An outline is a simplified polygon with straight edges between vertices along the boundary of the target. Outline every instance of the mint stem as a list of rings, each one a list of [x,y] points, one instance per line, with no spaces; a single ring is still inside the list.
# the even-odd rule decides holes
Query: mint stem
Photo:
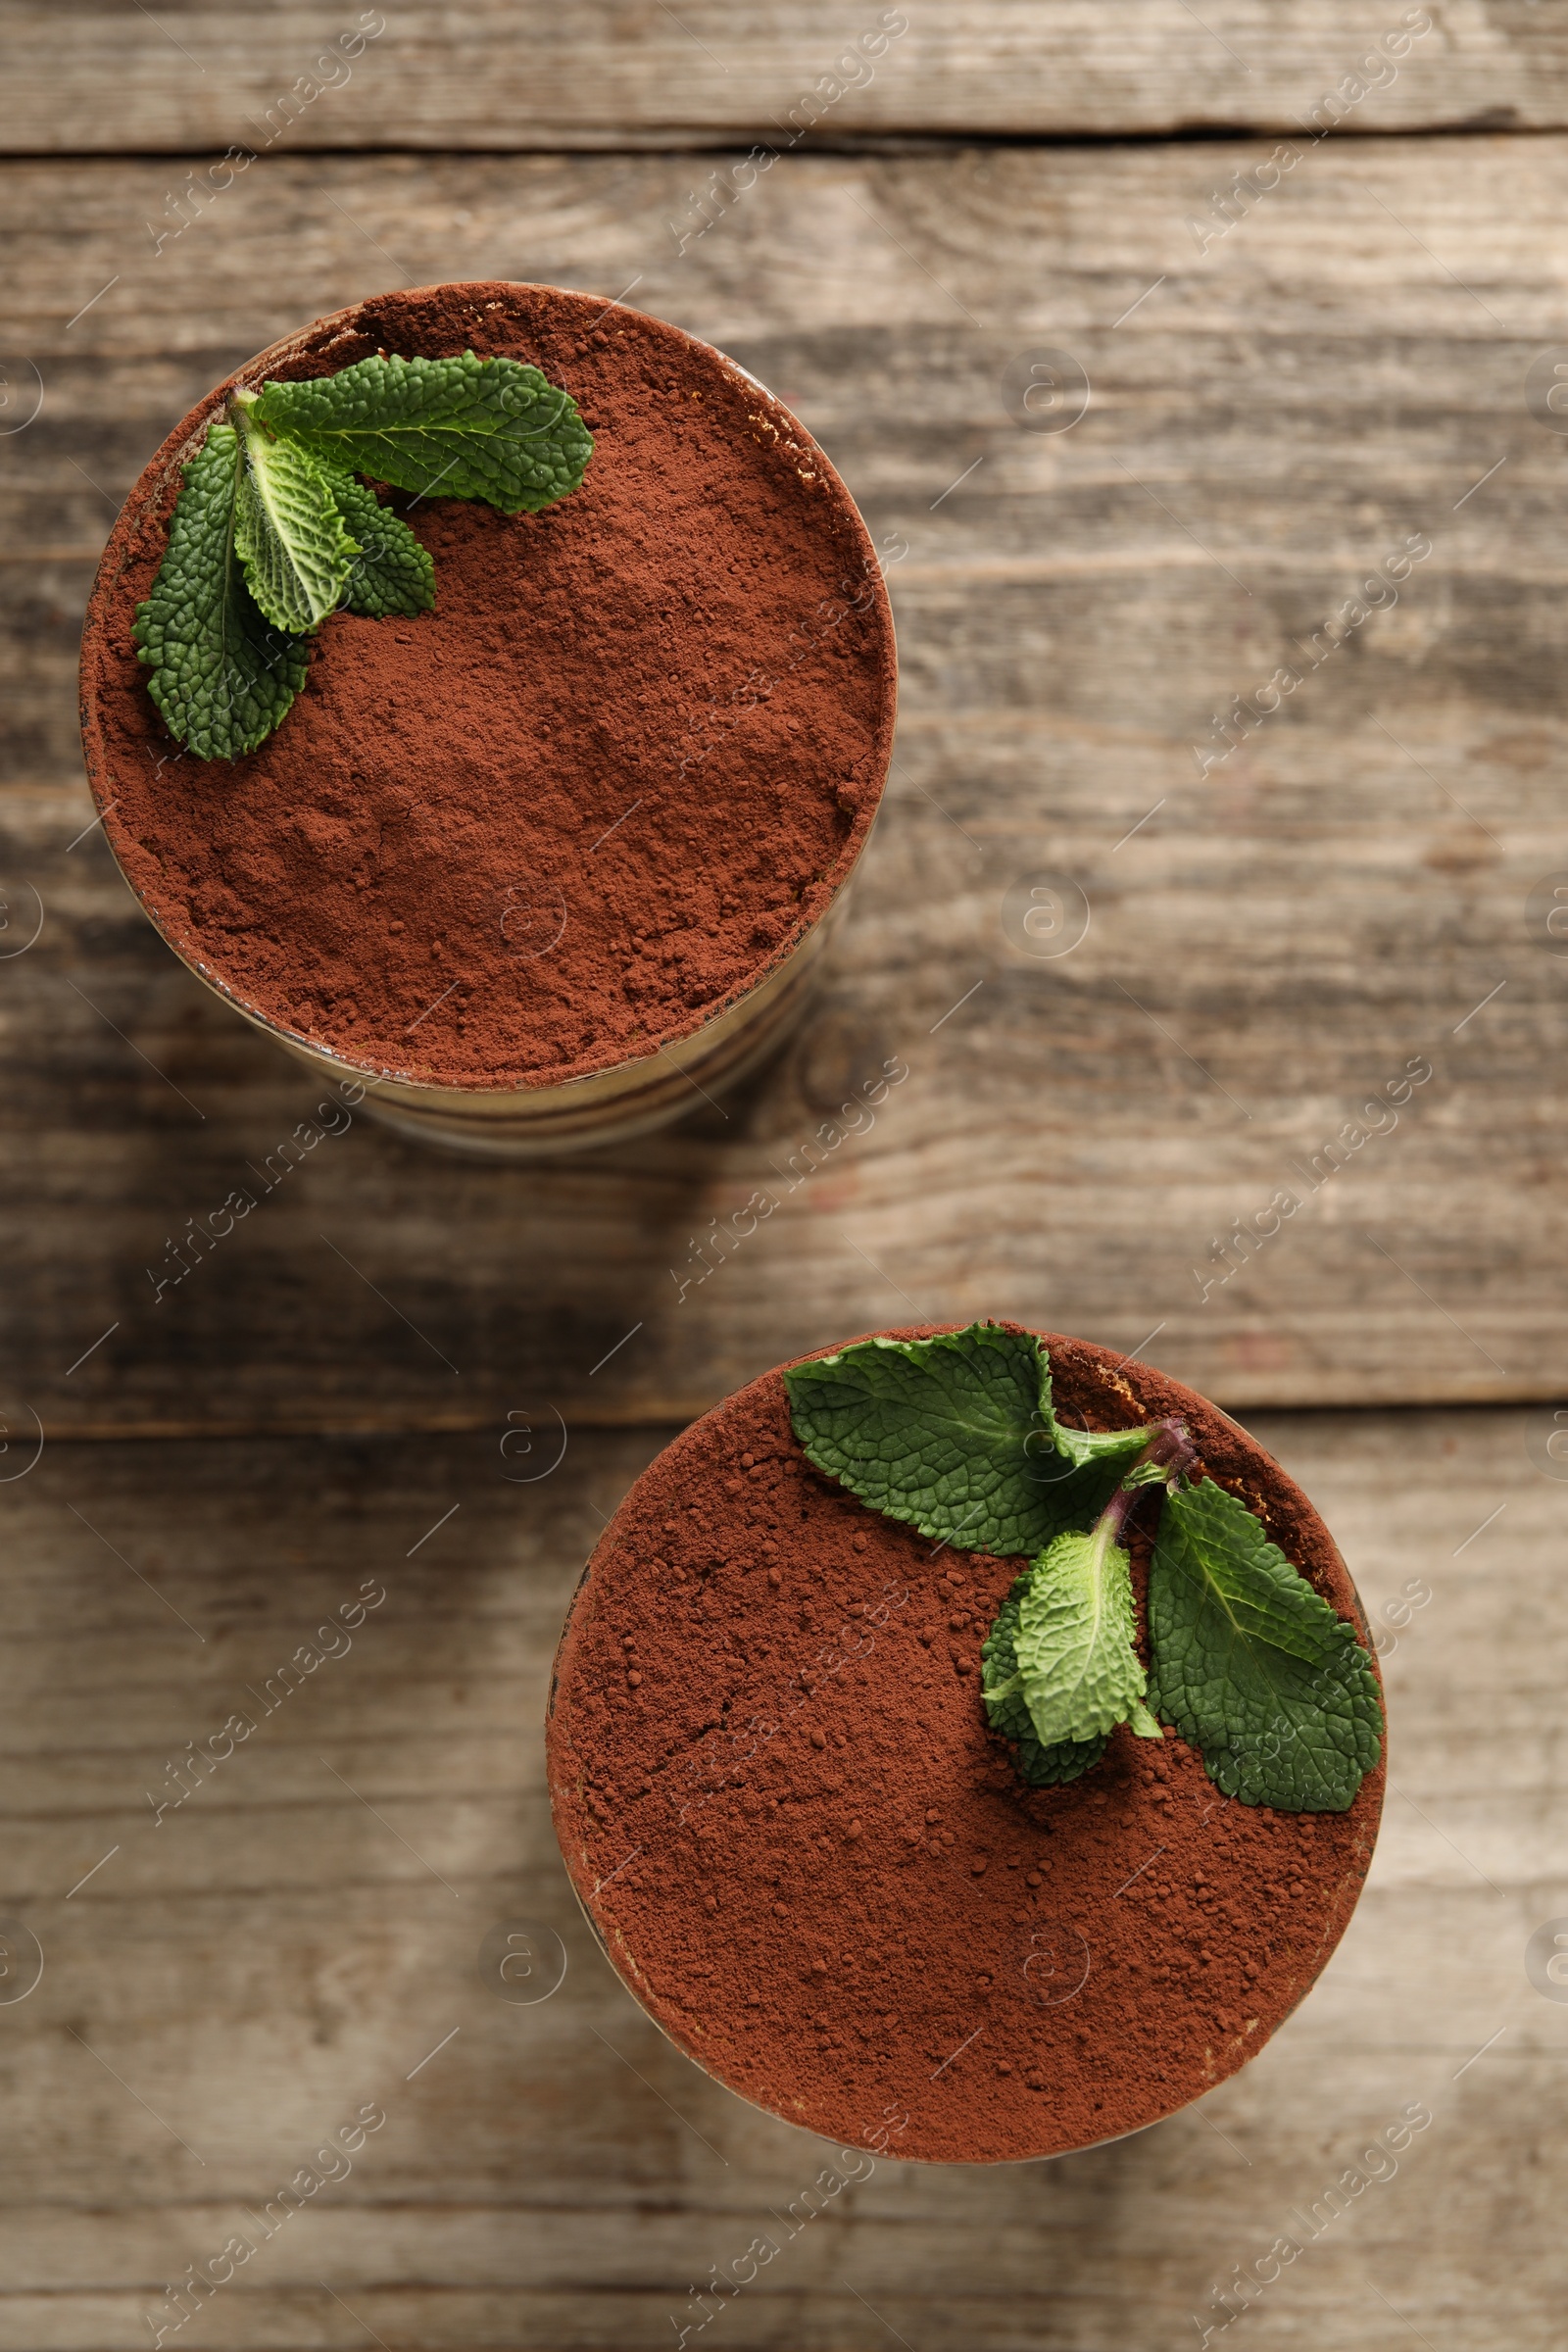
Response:
[[[1198,1456],[1182,1419],[1173,1416],[1155,1424],[1144,1449],[1131,1466],[1132,1472],[1152,1464],[1167,1473],[1163,1483],[1167,1492],[1174,1492],[1182,1476],[1190,1474]],[[1120,1545],[1125,1525],[1145,1487],[1123,1483],[1109,1500],[1094,1532]]]
[[[1192,1443],[1185,1422],[1174,1415],[1157,1424],[1142,1458],[1145,1462],[1152,1462],[1169,1471],[1165,1483],[1168,1491],[1173,1491],[1180,1477],[1190,1477],[1198,1458],[1197,1449]]]

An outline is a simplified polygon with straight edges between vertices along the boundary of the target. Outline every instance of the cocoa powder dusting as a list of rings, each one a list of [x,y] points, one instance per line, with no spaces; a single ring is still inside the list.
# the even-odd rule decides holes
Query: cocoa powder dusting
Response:
[[[1346,1815],[1278,1815],[1222,1798],[1189,1746],[1114,1734],[1102,1766],[1065,1789],[1029,1790],[978,1703],[980,1645],[1018,1564],[944,1550],[875,1514],[813,1471],[794,1439],[781,1376],[757,1380],[679,1437],[638,1481],[597,1548],[562,1640],[548,1737],[551,1793],[567,1869],[617,1968],[660,2024],[692,2056],[748,2099],[839,2142],[935,2162],[1002,2161],[1058,2153],[1141,2128],[1200,2095],[1251,2057],[1312,1984],[1347,1923],[1368,1864],[1382,1800],[1381,1764]],[[1309,1503],[1262,1450],[1188,1389],[1087,1344],[1049,1335],[1057,1405],[1090,1428],[1184,1414],[1207,1471],[1259,1510],[1272,1537],[1340,1613],[1362,1625],[1348,1572]],[[1134,1521],[1134,1572],[1142,1609],[1149,1548],[1147,1506]]]
[[[825,908],[862,846],[885,777],[895,698],[891,618],[870,544],[847,492],[802,427],[729,363],[665,323],[587,297],[532,286],[470,283],[380,297],[307,329],[242,370],[246,382],[318,376],[378,352],[437,357],[468,350],[533,362],[576,398],[597,444],[581,490],[542,514],[507,517],[480,504],[391,495],[435,559],[437,608],[414,620],[334,615],[319,631],[306,691],[263,749],[231,764],[180,755],[152,703],[129,638],[133,612],[159,566],[179,471],[228,386],[220,387],[166,443],[133,491],[105,554],[83,642],[83,724],[90,775],[117,857],[168,938],[209,977],[287,1031],[384,1073],[471,1089],[552,1084],[637,1056],[695,1029],[764,975]]]

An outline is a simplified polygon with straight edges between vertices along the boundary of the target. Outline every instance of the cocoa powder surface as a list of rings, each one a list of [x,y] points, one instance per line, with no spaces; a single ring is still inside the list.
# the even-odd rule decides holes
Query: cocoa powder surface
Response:
[[[181,755],[151,701],[129,629],[161,561],[179,472],[228,386],[192,413],[144,472],[106,550],[83,642],[83,727],[90,774],[120,863],[170,941],[209,977],[289,1033],[377,1070],[427,1083],[493,1088],[553,1084],[651,1053],[708,1021],[780,960],[829,904],[864,841],[885,777],[895,697],[891,618],[869,541],[846,490],[803,427],[730,363],[657,318],[552,288],[472,283],[382,296],[309,328],[240,371],[246,382],[320,375],[378,352],[436,357],[468,350],[532,362],[576,398],[596,441],[582,488],[545,513],[508,517],[481,504],[382,493],[433,553],[436,610],[413,619],[333,615],[319,631],[306,688],[268,744],[232,764]]]
[[[1141,2128],[1200,2095],[1250,2058],[1309,1987],[1346,1925],[1370,1859],[1382,1796],[1381,1764],[1344,1815],[1280,1814],[1223,1798],[1189,1746],[1114,1734],[1102,1766],[1064,1789],[1025,1788],[979,1705],[980,1644],[1019,1564],[942,1549],[868,1509],[811,1468],[794,1438],[778,1372],[752,1383],[678,1438],[638,1481],[596,1550],[563,1635],[547,1742],[559,1838],[573,1882],[616,1967],[664,2032],[720,2080],[763,2108],[838,2141],[930,2161],[999,2161],[1056,2154]],[[1188,1389],[1084,1343],[1049,1336],[1058,1408],[1092,1428],[1184,1413],[1208,1473],[1243,1496],[1318,1592],[1365,1633],[1351,1583],[1312,1507],[1263,1450]],[[1149,1545],[1147,1505],[1132,1531],[1141,1636]]]

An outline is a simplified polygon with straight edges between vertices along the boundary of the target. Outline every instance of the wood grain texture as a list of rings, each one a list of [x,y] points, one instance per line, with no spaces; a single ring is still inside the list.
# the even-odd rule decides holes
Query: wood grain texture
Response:
[[[61,1446],[0,1492],[5,1910],[39,1939],[45,1974],[25,2000],[0,2003],[0,2067],[10,2123],[1,2152],[0,2342],[33,2352],[112,2352],[149,2342],[167,2282],[219,2250],[368,2101],[387,2123],[169,2343],[182,2347],[626,2348],[661,2344],[699,2315],[687,2292],[778,2225],[833,2152],[724,2093],[655,2033],[611,1974],[569,1898],[543,1796],[542,1718],[550,1657],[571,1584],[604,1520],[664,1433],[576,1433],[559,1469],[526,1487],[488,1438]],[[1410,2102],[1433,2120],[1265,2291],[1247,2326],[1262,2352],[1379,2351],[1413,2330],[1444,2352],[1545,2352],[1560,2336],[1553,2217],[1566,2187],[1557,2112],[1568,2014],[1525,1980],[1525,1939],[1568,1907],[1558,1824],[1566,1789],[1555,1713],[1568,1656],[1555,1592],[1568,1488],[1535,1469],[1550,1416],[1515,1410],[1263,1417],[1250,1425],[1326,1513],[1387,1647],[1395,1785],[1366,1895],[1321,1984],[1255,2063],[1196,2109],[1124,2142],[1054,2163],[972,2172],[877,2162],[690,2342],[870,2352],[890,2341],[1004,2352],[1102,2352],[1183,2341],[1220,2319],[1210,2289],[1255,2264]],[[541,2006],[507,2006],[480,1983],[476,1951],[492,1925],[521,1919],[555,1927],[569,1948],[564,1984]],[[343,1649],[263,1716],[267,1678],[365,1585],[385,1593]],[[257,1729],[177,1809],[154,1815],[174,1761],[239,1710]]]
[[[1560,318],[1549,230],[1568,192],[1562,140],[1327,146],[1200,259],[1184,221],[1247,147],[783,163],[676,263],[660,259],[658,222],[689,181],[669,158],[269,162],[153,261],[135,243],[170,175],[156,163],[8,167],[17,342],[43,372],[42,413],[0,444],[1,594],[15,692],[4,719],[7,924],[31,950],[0,963],[8,1417],[76,1432],[499,1426],[513,1406],[610,1423],[692,1413],[773,1361],[894,1319],[1012,1313],[1133,1349],[1230,1403],[1549,1396],[1568,1388],[1562,1199],[1564,965],[1525,924],[1528,892],[1562,866],[1561,439],[1526,413],[1522,378]],[[96,548],[138,465],[198,391],[287,325],[371,290],[402,276],[546,276],[632,297],[725,346],[796,405],[845,472],[891,563],[904,675],[896,776],[822,999],[794,1048],[748,1095],[644,1146],[537,1171],[480,1166],[404,1147],[361,1124],[318,1153],[156,1306],[169,1242],[210,1216],[310,1110],[315,1090],[182,973],[135,913],[89,820],[74,740],[73,641]],[[999,384],[1008,360],[1048,345],[1076,354],[1094,398],[1070,432],[1020,430]],[[1092,904],[1088,937],[1054,961],[1003,925],[1004,893],[1061,876]],[[1424,532],[1433,554],[1315,670],[1301,646],[1390,554]],[[1205,777],[1196,755],[1215,715],[1292,662],[1304,682]],[[1435,1074],[1315,1187],[1311,1163],[1413,1058]],[[1287,1189],[1302,1206],[1205,1298],[1213,1244]],[[847,1141],[834,1115],[890,1057],[910,1073]],[[779,1204],[748,1238],[697,1254],[761,1190]]]
[[[238,13],[208,0],[150,12],[90,0],[65,16],[32,0],[13,0],[7,12],[10,99],[1,137],[7,153],[201,151],[242,142],[272,148],[551,149],[922,137],[1149,134],[1221,126],[1295,129],[1317,110],[1354,132],[1443,126],[1561,127],[1568,120],[1568,48],[1559,9],[1526,0],[1450,0],[1429,10],[1392,0],[1376,11],[1350,0],[1218,0],[1197,12],[1171,0],[928,0],[907,10],[817,0],[748,10],[728,1],[588,0],[572,9],[478,0],[464,8],[265,5]],[[1423,22],[1428,26],[1390,60],[1388,41]]]

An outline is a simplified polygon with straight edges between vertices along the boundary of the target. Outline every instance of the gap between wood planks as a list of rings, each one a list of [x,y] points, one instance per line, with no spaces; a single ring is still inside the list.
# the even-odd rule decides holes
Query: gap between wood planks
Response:
[[[50,1448],[130,1444],[171,1445],[318,1440],[336,1443],[384,1441],[404,1437],[452,1438],[495,1433],[497,1409],[425,1418],[401,1414],[269,1422],[260,1419],[214,1422],[166,1420],[43,1427],[43,1443]],[[1337,1415],[1416,1417],[1441,1412],[1497,1416],[1517,1413],[1528,1404],[1552,1401],[1557,1393],[1544,1391],[1541,1396],[1481,1401],[1417,1399],[1393,1401],[1246,1404],[1233,1413],[1215,1398],[1208,1399],[1239,1426],[1250,1427],[1253,1420],[1284,1417],[1315,1422]],[[599,1407],[571,1414],[567,1427],[584,1433],[666,1430],[672,1438],[724,1399],[665,1401],[660,1409]]]
[[[1071,131],[921,130],[845,132],[798,139],[790,148],[791,156],[947,156],[971,150],[1083,150],[1156,149],[1214,143],[1237,144],[1307,133],[1298,120],[1260,118],[1247,123],[1198,121],[1168,129],[1075,129]],[[463,145],[407,141],[315,146],[303,141],[283,152],[296,158],[364,161],[413,159],[503,161],[521,156],[566,160],[581,156],[722,154],[777,143],[777,125],[712,129],[698,125],[675,125],[640,133],[629,129],[530,143]],[[1409,143],[1503,136],[1522,139],[1561,138],[1568,122],[1524,124],[1507,121],[1504,107],[1462,120],[1416,124],[1336,125],[1335,143],[1399,141]],[[0,166],[159,164],[223,155],[227,145],[215,141],[177,146],[91,149],[11,148],[0,154]]]

